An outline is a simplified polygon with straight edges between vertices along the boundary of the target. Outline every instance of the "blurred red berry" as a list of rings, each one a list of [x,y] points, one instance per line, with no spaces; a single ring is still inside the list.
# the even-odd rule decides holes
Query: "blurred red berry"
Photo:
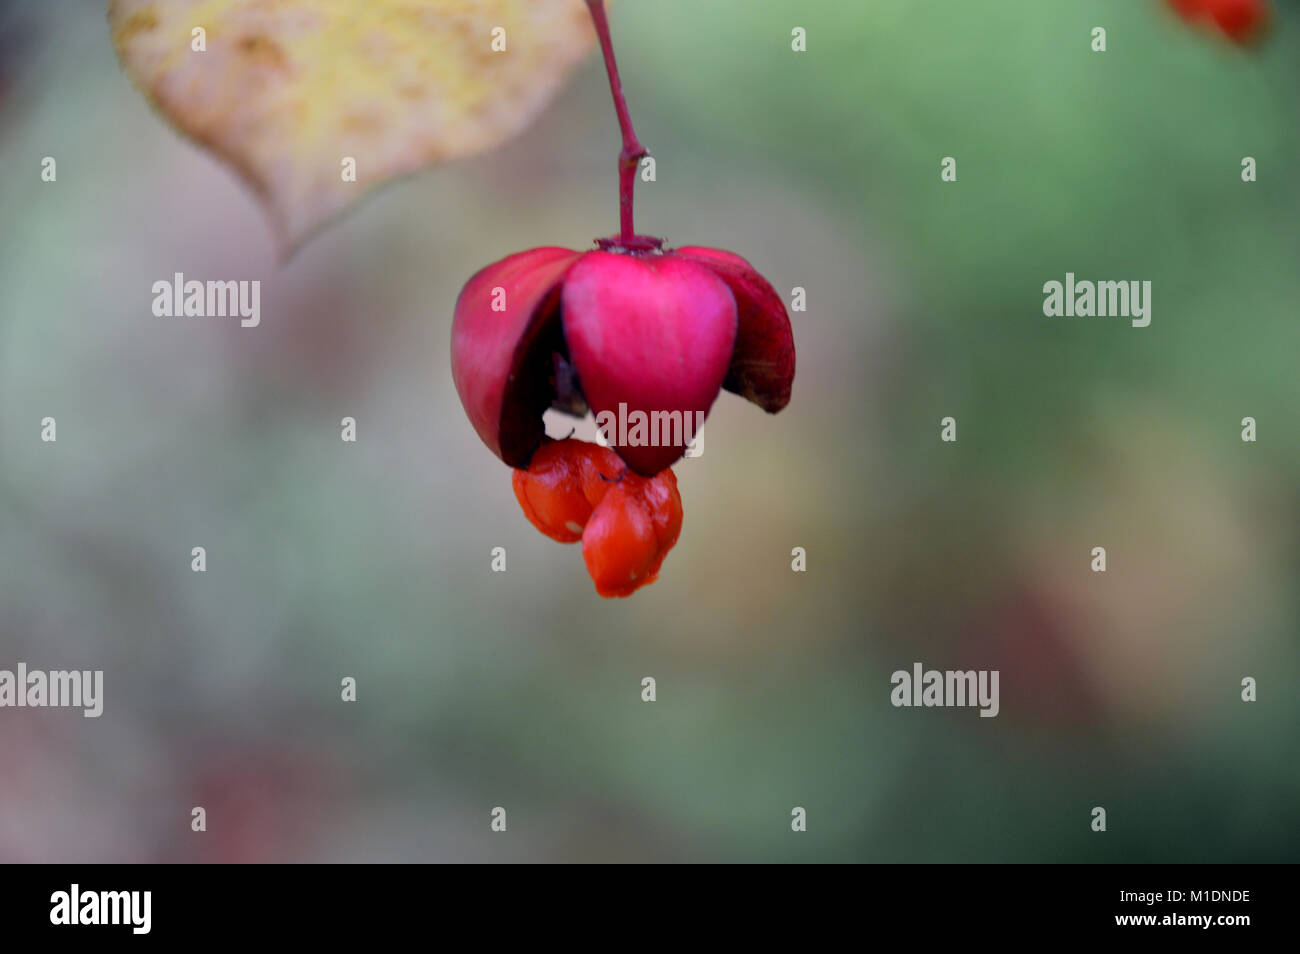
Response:
[[[1170,7],[1179,15],[1190,22],[1199,23],[1216,29],[1233,42],[1243,46],[1261,37],[1269,21],[1271,12],[1268,0],[1167,0]]]
[[[1206,6],[1212,19],[1222,32],[1236,43],[1247,43],[1260,36],[1268,21],[1270,12],[1267,0],[1207,0]]]
[[[1169,6],[1177,13],[1185,19],[1192,20],[1200,16],[1203,12],[1206,0],[1168,0]]]

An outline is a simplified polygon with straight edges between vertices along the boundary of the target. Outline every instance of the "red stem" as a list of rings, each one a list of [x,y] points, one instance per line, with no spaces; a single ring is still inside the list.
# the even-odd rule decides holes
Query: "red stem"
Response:
[[[586,0],[601,47],[622,137],[622,148],[619,157],[620,241],[627,244],[635,235],[633,220],[633,198],[635,178],[639,160],[647,154],[635,134],[624,96],[613,49],[603,0]]]

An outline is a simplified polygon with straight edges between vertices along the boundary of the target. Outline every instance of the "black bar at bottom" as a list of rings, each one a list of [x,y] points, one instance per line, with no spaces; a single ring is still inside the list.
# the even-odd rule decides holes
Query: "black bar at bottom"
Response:
[[[894,866],[830,867],[815,872],[765,870],[752,884],[744,870],[655,872],[652,880],[633,871],[589,880],[581,869],[536,880],[534,873],[477,875],[471,870],[427,870],[419,866],[7,866],[0,905],[6,939],[75,937],[78,941],[163,939],[212,942],[287,938],[296,942],[401,939],[415,929],[448,927],[458,921],[473,935],[494,936],[503,924],[539,912],[532,931],[545,933],[563,920],[567,937],[623,920],[630,932],[656,934],[680,921],[697,922],[740,936],[748,929],[768,932],[775,917],[797,933],[841,924],[859,936],[921,931],[928,942],[940,937],[1032,938],[1099,934],[1182,941],[1198,935],[1229,943],[1236,937],[1289,933],[1290,866]]]

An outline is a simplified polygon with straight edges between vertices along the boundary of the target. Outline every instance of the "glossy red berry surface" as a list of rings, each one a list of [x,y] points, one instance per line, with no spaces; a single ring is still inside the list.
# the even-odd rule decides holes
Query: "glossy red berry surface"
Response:
[[[598,593],[604,597],[625,597],[655,580],[668,552],[676,542],[682,525],[682,508],[675,477],[669,469],[653,478],[641,478],[629,473],[626,479],[613,485],[593,513],[582,535],[583,558]]]
[[[683,510],[675,476],[670,469],[648,478],[633,473],[614,452],[594,444],[570,439],[545,442],[536,452],[528,470],[515,470],[512,478],[516,497],[529,521],[548,537],[567,544],[581,540],[584,561],[598,593],[605,597],[624,597],[655,580],[669,550],[676,544],[682,526]]]
[[[610,450],[595,444],[574,440],[545,442],[534,454],[528,470],[514,470],[512,479],[515,495],[526,516],[542,533],[560,542],[570,543],[579,541],[593,510],[602,500],[610,485],[626,467],[620,458]]]

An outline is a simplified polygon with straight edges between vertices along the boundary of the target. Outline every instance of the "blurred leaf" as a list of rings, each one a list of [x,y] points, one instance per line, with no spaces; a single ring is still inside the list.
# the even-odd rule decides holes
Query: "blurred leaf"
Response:
[[[270,4],[233,0],[110,0],[108,14],[118,55],[136,83],[174,125],[231,164],[264,202],[285,255],[360,195],[390,179],[429,164],[488,149],[524,128],[542,109],[595,40],[585,6],[578,0],[373,0],[282,0]],[[356,159],[356,181],[342,181],[343,157]],[[505,51],[493,52],[493,30],[504,29]],[[205,30],[204,51],[194,50],[196,27]]]

